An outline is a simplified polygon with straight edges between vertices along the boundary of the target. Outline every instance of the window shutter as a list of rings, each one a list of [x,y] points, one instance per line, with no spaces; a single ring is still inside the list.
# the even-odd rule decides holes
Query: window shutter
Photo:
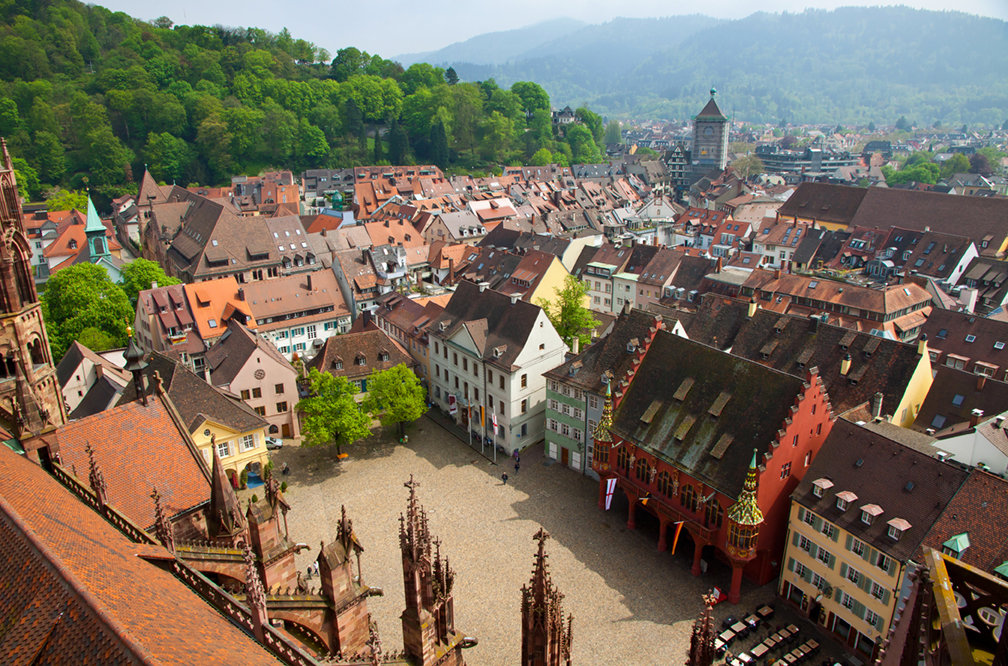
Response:
[[[812,572],[808,567],[807,568],[806,566],[805,571],[803,578],[805,582],[809,583],[811,582]]]
[[[842,578],[846,579],[847,576],[848,566],[846,563],[841,563],[841,565],[840,574]]]
[[[882,615],[876,615],[875,622],[875,626],[877,630],[881,631],[883,627],[884,623],[884,619]]]
[[[800,536],[797,532],[793,532],[792,535],[792,544],[796,547],[799,543]]]
[[[895,575],[896,571],[896,563],[894,559],[890,558],[887,571],[890,576]]]
[[[836,558],[832,553],[831,554],[830,552],[829,557],[828,567],[832,570],[835,568]]]
[[[864,557],[864,559],[873,565],[877,564],[879,554],[877,550],[868,548],[866,546]]]
[[[805,515],[806,510],[803,507],[799,506],[798,511],[798,517],[799,521],[804,521]]]
[[[888,606],[891,595],[890,591],[887,588],[883,593],[882,603],[887,606]]]
[[[816,516],[814,516],[814,527],[817,531],[821,531],[822,529],[823,521],[820,517]]]
[[[794,558],[789,558],[788,565],[788,570],[792,572],[794,571],[794,568],[795,562]]]
[[[848,534],[846,537],[846,543],[845,548],[847,551],[851,551],[852,547],[853,539],[852,535]]]
[[[865,615],[866,607],[862,604],[856,601],[855,602],[855,608],[856,614],[858,618],[863,620]]]
[[[867,576],[863,575],[859,578],[858,587],[864,591],[870,593],[872,583],[873,583],[872,579]]]
[[[815,559],[819,549],[818,545],[812,542],[809,554],[813,559]]]
[[[839,528],[834,527],[833,532],[832,538],[835,543],[839,543]],[[850,538],[849,535],[848,538]]]

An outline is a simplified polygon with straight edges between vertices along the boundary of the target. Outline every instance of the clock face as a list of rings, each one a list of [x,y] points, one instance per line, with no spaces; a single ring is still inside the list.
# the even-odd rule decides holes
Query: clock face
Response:
[[[709,126],[708,126],[704,128],[703,132],[704,136],[709,138],[709,137],[713,136],[714,132],[713,128]]]

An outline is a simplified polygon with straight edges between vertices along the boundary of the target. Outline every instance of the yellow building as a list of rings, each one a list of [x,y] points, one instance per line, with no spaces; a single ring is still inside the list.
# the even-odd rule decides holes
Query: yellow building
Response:
[[[873,658],[891,623],[908,563],[919,560],[920,546],[945,507],[965,481],[967,472],[844,419],[838,420],[792,496],[788,534],[778,594],[846,645],[868,658]]]
[[[212,465],[212,441],[216,443],[224,470],[233,483],[243,470],[258,471],[268,460],[266,433],[269,423],[238,397],[214,387],[174,360],[158,352],[154,352],[146,359],[148,363],[144,373],[147,386],[159,379],[207,464]],[[126,388],[120,402],[130,402],[136,399],[134,386],[131,382]]]

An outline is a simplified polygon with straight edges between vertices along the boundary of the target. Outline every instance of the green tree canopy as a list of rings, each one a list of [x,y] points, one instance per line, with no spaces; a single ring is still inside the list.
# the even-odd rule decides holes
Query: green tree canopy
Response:
[[[156,262],[140,258],[124,266],[122,270],[122,287],[134,309],[136,308],[139,292],[152,288],[154,282],[160,287],[179,284],[177,279],[167,276],[162,267]]]
[[[750,154],[740,158],[732,162],[732,166],[736,172],[745,179],[764,172],[764,165],[758,156],[754,154]]]
[[[517,81],[511,87],[511,92],[518,96],[521,101],[523,109],[528,113],[533,112],[538,109],[549,111],[550,107],[550,100],[549,96],[541,86],[533,82],[527,81]]]
[[[445,73],[445,80],[449,86],[454,86],[459,82],[459,78],[456,72],[453,67],[449,67]]]
[[[87,195],[84,191],[70,190],[59,190],[46,201],[46,208],[50,211],[60,211],[77,210],[85,213],[87,209]]]
[[[588,297],[588,284],[571,275],[565,277],[563,288],[554,290],[557,297],[551,300],[541,298],[536,302],[544,311],[565,344],[572,348],[574,339],[578,338],[582,346],[591,341],[590,331],[600,324],[586,305]]]
[[[956,153],[941,166],[940,171],[940,175],[942,179],[947,179],[958,173],[969,173],[970,165],[969,159],[964,155],[960,153]]]
[[[403,363],[383,371],[374,370],[367,381],[368,393],[361,407],[373,416],[377,416],[384,427],[397,426],[400,437],[404,434],[404,423],[417,420],[426,411],[426,393],[415,374]]]
[[[606,126],[604,138],[603,140],[605,144],[618,144],[622,143],[622,138],[621,129],[619,121],[614,120],[609,122]]]
[[[41,299],[54,359],[62,358],[70,344],[87,328],[94,328],[113,338],[116,346],[124,346],[127,341],[127,328],[134,319],[135,313],[123,288],[112,282],[104,268],[96,264],[80,263],[60,270],[49,279]]]
[[[308,446],[333,445],[341,452],[341,447],[370,436],[371,418],[362,411],[354,396],[358,391],[344,376],[335,377],[328,373],[320,373],[316,368],[312,368],[308,376],[310,397],[300,400],[295,408],[305,414],[302,428],[303,444]]]

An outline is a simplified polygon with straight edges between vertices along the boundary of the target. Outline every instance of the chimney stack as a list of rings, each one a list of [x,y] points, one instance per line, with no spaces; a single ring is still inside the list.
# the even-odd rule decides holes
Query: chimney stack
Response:
[[[882,407],[884,395],[880,392],[876,392],[873,399],[872,415],[875,420],[881,420],[882,416]]]
[[[239,301],[245,301],[245,296],[244,287],[239,287],[237,293],[237,297]]]
[[[984,389],[987,377],[982,374],[978,374],[977,377],[976,388],[977,392],[981,392]]]
[[[307,273],[307,289],[309,292],[313,291],[312,277],[311,273]]]
[[[971,412],[970,423],[970,427],[975,428],[979,423],[984,414],[983,410],[979,409],[973,409]]]
[[[818,328],[820,321],[819,315],[813,314],[809,316],[810,328],[810,332],[815,334],[818,330]]]
[[[922,333],[918,341],[918,348],[917,353],[922,356],[928,354],[927,335]]]
[[[97,363],[95,365],[96,381],[101,379],[103,375],[103,364]]]
[[[781,276],[781,272],[780,268],[775,268],[774,271],[774,278],[775,280],[779,280]]]
[[[579,346],[580,342],[579,340],[579,336],[575,335],[572,341],[572,352],[575,356],[579,354]]]
[[[851,354],[847,353],[842,360],[840,369],[840,373],[842,376],[846,376],[850,369],[852,361]]]
[[[449,286],[454,284],[455,280],[454,259],[450,257],[448,261],[449,267]]]
[[[722,257],[718,257],[716,261],[715,268],[715,273],[719,273],[722,272],[723,268],[723,261]]]
[[[758,305],[754,297],[752,297],[749,302],[748,306],[748,310],[747,317],[751,319],[755,314],[758,308]]]

